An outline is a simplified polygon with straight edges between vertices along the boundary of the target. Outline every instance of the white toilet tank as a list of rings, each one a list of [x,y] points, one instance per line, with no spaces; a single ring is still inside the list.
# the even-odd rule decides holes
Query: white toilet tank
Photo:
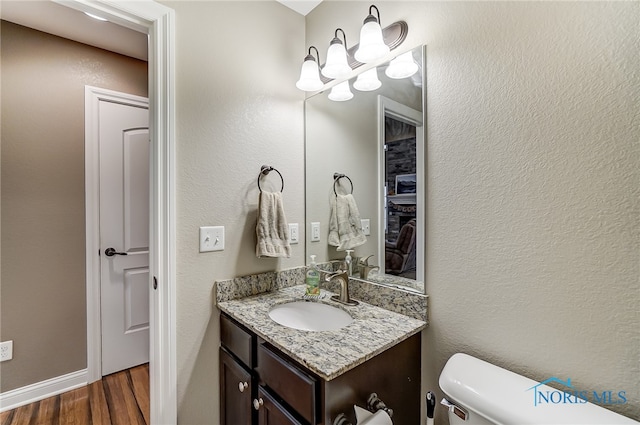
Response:
[[[590,402],[589,394],[572,391],[570,381],[564,382],[555,378],[551,378],[567,387],[567,392],[553,388],[466,354],[456,353],[449,359],[439,378],[439,385],[447,397],[441,403],[449,406],[449,420],[451,425],[524,424],[637,424],[640,423],[613,412]],[[614,394],[618,402],[625,401],[625,394]]]

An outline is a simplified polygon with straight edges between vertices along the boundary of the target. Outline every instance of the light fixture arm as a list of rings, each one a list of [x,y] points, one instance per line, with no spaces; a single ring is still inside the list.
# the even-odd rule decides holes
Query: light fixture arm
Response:
[[[308,50],[308,54],[306,59],[305,57],[305,61],[310,56],[317,61],[318,64],[322,63],[320,62],[319,53],[316,47],[314,46],[310,46]],[[313,57],[311,49],[314,49],[316,53],[316,57],[315,58]]]
[[[340,28],[337,28],[334,33],[334,38],[331,42],[330,44],[341,43],[342,43],[338,37],[338,32],[339,30],[342,34],[343,36],[345,51],[347,48],[346,35],[344,31]]]
[[[381,25],[381,22],[379,10],[375,5],[371,5],[369,8],[369,16],[366,18],[365,19],[364,23],[366,23],[376,19],[373,15],[372,13],[372,9],[375,9],[377,14],[377,23]]]

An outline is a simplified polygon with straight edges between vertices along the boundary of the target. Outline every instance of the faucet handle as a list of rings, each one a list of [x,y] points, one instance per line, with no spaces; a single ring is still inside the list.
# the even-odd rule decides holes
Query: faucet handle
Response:
[[[374,255],[370,255],[364,259],[360,261],[359,266],[360,278],[363,279],[368,279],[368,276],[370,272],[376,269],[380,270],[379,266],[370,265],[367,260],[373,256]]]
[[[363,265],[364,266],[369,266],[368,261],[368,259],[374,256],[373,254],[370,255],[362,259],[360,259],[359,264]]]
[[[341,269],[338,269],[337,271],[330,273],[326,274],[325,279],[326,282],[328,282],[332,280],[332,279],[336,277],[345,275],[347,272]]]

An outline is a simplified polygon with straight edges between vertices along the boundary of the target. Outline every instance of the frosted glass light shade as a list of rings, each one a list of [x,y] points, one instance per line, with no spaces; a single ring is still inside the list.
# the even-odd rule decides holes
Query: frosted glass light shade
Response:
[[[336,38],[331,43],[327,52],[327,58],[325,66],[320,70],[325,77],[333,79],[338,79],[346,77],[352,70],[348,63],[346,50],[343,44]]]
[[[348,80],[338,84],[332,88],[328,98],[333,101],[345,101],[350,100],[354,96],[350,89]]]
[[[384,42],[382,33],[382,29],[375,18],[371,19],[367,18],[361,29],[359,47],[354,56],[356,60],[362,63],[371,63],[383,57],[390,52],[389,48]]]
[[[324,85],[320,79],[319,72],[319,68],[317,63],[312,56],[308,56],[305,60],[302,66],[299,80],[296,83],[296,87],[301,90],[306,91],[316,91],[321,89]]]
[[[374,67],[358,75],[357,79],[352,86],[359,91],[372,91],[378,89],[382,84],[378,78],[377,73],[377,68]]]
[[[418,66],[415,62],[413,58],[412,53],[410,51],[400,55],[392,60],[384,73],[390,78],[395,79],[400,79],[409,77],[418,71]]]

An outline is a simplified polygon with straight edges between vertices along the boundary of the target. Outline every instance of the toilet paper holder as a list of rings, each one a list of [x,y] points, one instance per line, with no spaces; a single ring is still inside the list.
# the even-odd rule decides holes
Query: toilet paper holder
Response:
[[[354,425],[345,417],[347,416],[343,413],[341,413],[334,419],[333,424],[334,425]]]
[[[367,401],[367,409],[374,413],[380,410],[384,410],[389,416],[391,419],[393,416],[393,409],[388,408],[384,402],[380,399],[376,393],[371,393]]]
[[[382,410],[386,412],[390,418],[393,417],[393,409],[388,408],[384,402],[378,396],[375,392],[369,395],[366,406],[368,410],[374,413],[380,410]],[[333,425],[354,425],[349,421],[344,413],[340,413],[333,421]]]

